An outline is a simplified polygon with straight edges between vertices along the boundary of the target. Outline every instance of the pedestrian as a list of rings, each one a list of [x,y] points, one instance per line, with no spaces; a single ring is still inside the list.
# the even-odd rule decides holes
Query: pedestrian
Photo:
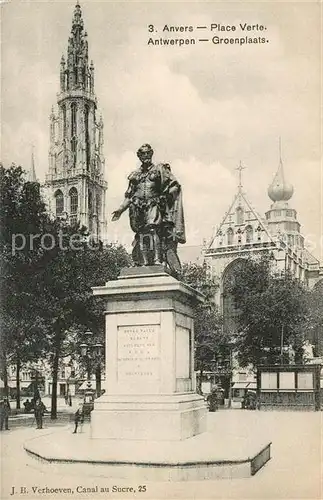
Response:
[[[3,425],[5,428],[5,430],[9,430],[8,424],[9,420],[10,408],[10,404],[8,398],[4,398],[6,399],[0,401],[0,422],[1,432],[3,429]]]
[[[72,397],[70,393],[69,395],[69,405],[71,408],[72,404]]]
[[[68,403],[69,398],[68,394],[65,394],[65,399],[64,397],[65,401],[66,406]]]
[[[247,391],[244,398],[244,408],[246,409],[250,409],[250,393]]]
[[[217,411],[218,407],[217,394],[217,388],[215,387],[213,387],[210,394],[208,395],[207,399],[208,407],[210,412],[214,412]]]
[[[34,411],[35,419],[36,419],[37,429],[42,429],[43,419],[44,412],[46,411],[46,408],[40,398],[36,400],[34,407]]]
[[[257,408],[256,393],[253,391],[248,391],[249,393],[249,400],[248,409],[253,410],[255,410]]]
[[[75,426],[73,433],[77,433],[77,431],[79,423],[83,425],[84,419],[83,409],[81,408],[80,408],[75,412],[74,416],[74,420]]]
[[[33,405],[32,406],[32,402],[28,401],[30,400],[28,398],[23,404],[25,408],[26,413],[27,413],[31,410]]]

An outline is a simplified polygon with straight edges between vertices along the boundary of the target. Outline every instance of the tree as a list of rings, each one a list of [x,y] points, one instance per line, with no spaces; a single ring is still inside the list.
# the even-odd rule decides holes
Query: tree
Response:
[[[65,354],[71,328],[80,332],[90,329],[102,337],[104,332],[103,301],[93,296],[91,287],[102,284],[111,279],[116,279],[121,268],[129,264],[128,254],[121,246],[111,245],[104,247],[89,240],[86,228],[75,225],[71,226],[59,220],[51,220],[41,199],[39,183],[25,183],[22,168],[12,165],[8,170],[0,166],[1,216],[0,263],[2,276],[0,314],[2,326],[3,379],[7,388],[7,361],[17,366],[17,383],[19,389],[19,373],[22,362],[35,361],[46,356],[51,363],[53,382],[51,416],[56,419],[57,411],[57,377],[60,358]]]
[[[205,298],[205,302],[197,306],[195,310],[194,321],[195,345],[195,369],[200,372],[199,383],[199,392],[201,392],[201,385],[203,372],[207,370],[213,370],[215,361],[228,355],[228,338],[223,330],[221,317],[218,309],[214,301],[215,292],[218,287],[218,281],[210,275],[205,265],[189,264],[184,264],[181,274],[180,279],[185,283],[204,294]]]
[[[306,291],[303,285],[288,272],[282,274],[274,273],[270,256],[266,255],[257,260],[250,258],[246,259],[243,265],[239,267],[239,271],[233,271],[233,276],[229,286],[229,290],[233,297],[236,310],[239,332],[236,339],[236,344],[239,362],[242,366],[272,363],[282,362],[283,346],[292,346],[296,354],[295,362],[301,359],[302,346],[304,338],[303,327],[307,312],[306,297]]]
[[[7,169],[0,165],[0,256],[1,282],[1,301],[0,305],[2,373],[7,393],[8,394],[7,363],[16,364],[17,372],[17,407],[20,407],[19,375],[22,363],[36,359],[45,347],[41,321],[37,321],[30,312],[36,297],[29,277],[35,266],[43,258],[43,252],[39,241],[34,241],[31,247],[30,235],[40,233],[49,222],[44,203],[41,199],[38,183],[25,182],[22,168],[13,164]]]

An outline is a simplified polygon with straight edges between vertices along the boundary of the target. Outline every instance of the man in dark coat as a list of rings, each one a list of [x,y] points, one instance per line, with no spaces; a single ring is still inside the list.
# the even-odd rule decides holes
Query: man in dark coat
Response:
[[[214,412],[218,410],[218,403],[217,388],[215,387],[213,387],[210,394],[208,395],[207,400],[208,405],[209,409],[210,412]]]
[[[35,417],[37,426],[37,429],[42,429],[43,421],[43,416],[46,409],[45,405],[43,403],[40,398],[35,401],[34,412]]]
[[[77,431],[79,423],[82,424],[83,424],[84,420],[84,415],[83,410],[84,409],[80,408],[75,412],[74,416],[74,420],[75,426],[73,433],[77,433]]]
[[[23,404],[25,408],[26,413],[28,413],[32,408],[32,402],[28,401],[30,400],[28,398]]]
[[[3,425],[5,428],[5,430],[9,430],[8,424],[9,420],[10,408],[10,404],[8,398],[4,398],[6,399],[0,401],[0,422],[1,432],[3,429]]]

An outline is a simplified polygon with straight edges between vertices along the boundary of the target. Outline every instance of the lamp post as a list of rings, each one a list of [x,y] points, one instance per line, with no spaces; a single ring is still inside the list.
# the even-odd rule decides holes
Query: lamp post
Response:
[[[101,362],[101,358],[102,350],[103,345],[99,342],[93,343],[93,333],[90,331],[85,332],[85,333],[85,341],[80,346],[81,350],[81,354],[86,363],[87,377],[87,387],[85,393],[84,400],[84,404],[88,407],[90,411],[93,409],[94,393],[92,389],[91,379],[92,369],[95,368],[98,370],[101,370],[100,366]],[[97,398],[100,394],[101,390],[100,384],[96,385]]]

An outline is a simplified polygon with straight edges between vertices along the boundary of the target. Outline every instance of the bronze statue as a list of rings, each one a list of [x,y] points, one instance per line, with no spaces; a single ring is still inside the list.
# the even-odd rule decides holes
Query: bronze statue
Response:
[[[142,265],[146,266],[166,263],[174,273],[178,273],[181,267],[177,254],[177,243],[185,243],[185,231],[181,189],[180,185],[172,173],[169,164],[160,164],[156,165],[152,163],[153,150],[149,144],[143,144],[136,153],[141,163],[140,168],[131,173],[128,178],[129,184],[122,204],[112,215],[112,221],[118,220],[122,213],[129,208],[129,215],[130,225],[135,234],[132,254],[135,265]]]

